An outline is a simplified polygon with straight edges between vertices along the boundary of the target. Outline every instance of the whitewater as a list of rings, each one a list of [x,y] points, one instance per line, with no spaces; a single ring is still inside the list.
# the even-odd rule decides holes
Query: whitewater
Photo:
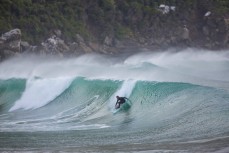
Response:
[[[223,153],[229,152],[229,51],[210,51],[190,48],[178,52],[175,48],[160,52],[144,52],[127,55],[128,54],[112,55],[88,54],[70,58],[46,57],[31,55],[25,55],[12,58],[0,63],[0,152],[7,152],[79,152],[185,152],[206,152]],[[116,99],[116,95],[129,98],[132,104],[130,110],[124,110],[114,114]]]

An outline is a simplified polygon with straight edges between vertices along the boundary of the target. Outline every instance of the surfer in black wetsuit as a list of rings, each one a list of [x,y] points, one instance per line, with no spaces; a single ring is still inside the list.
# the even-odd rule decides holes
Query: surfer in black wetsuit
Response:
[[[120,105],[124,103],[125,103],[128,98],[124,97],[122,97],[116,96],[117,100],[115,107],[116,109],[120,108]]]

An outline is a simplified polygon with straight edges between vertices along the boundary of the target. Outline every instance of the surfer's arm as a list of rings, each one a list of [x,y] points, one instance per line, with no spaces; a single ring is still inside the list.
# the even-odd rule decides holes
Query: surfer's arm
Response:
[[[118,104],[119,100],[117,100],[116,105]]]

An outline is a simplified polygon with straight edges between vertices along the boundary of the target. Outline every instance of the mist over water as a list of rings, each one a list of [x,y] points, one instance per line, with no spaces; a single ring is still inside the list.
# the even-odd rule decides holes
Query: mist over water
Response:
[[[228,67],[229,53],[228,51],[214,52],[202,50],[202,51],[195,49],[188,49],[181,52],[174,52],[170,51],[164,52],[144,52],[129,56],[113,56],[92,54],[88,54],[75,58],[65,59],[30,56],[25,56],[11,59],[0,64],[0,78],[4,79],[13,78],[23,78],[27,79],[35,77],[41,77],[46,78],[51,77],[72,77],[81,76],[93,79],[106,79],[125,80],[129,79],[158,81],[181,81],[178,79],[183,79],[188,81],[189,77],[194,77],[212,80],[224,81],[228,81]]]
[[[109,55],[87,54],[73,58],[41,57],[30,55],[10,59],[0,64],[0,134],[2,135],[0,147],[7,151],[15,149],[15,144],[20,143],[16,148],[19,152],[23,148],[41,150],[45,147],[51,150],[58,150],[59,144],[63,144],[63,148],[72,151],[100,152],[104,149],[94,151],[99,146],[106,146],[108,152],[112,150],[111,145],[118,147],[123,143],[130,147],[128,151],[134,151],[139,149],[146,150],[152,150],[156,148],[165,152],[169,150],[176,152],[194,152],[193,148],[199,148],[203,152],[215,151],[223,149],[228,150],[226,143],[229,137],[229,51],[210,51],[194,49],[189,49],[178,52],[174,49],[163,52],[146,52],[130,55]],[[114,114],[116,99],[116,95],[127,97],[132,101],[131,109]],[[30,142],[15,139],[15,135],[30,140]],[[214,148],[209,147],[214,143]],[[92,147],[85,148],[88,144]],[[161,149],[160,144],[166,149]],[[190,150],[185,150],[188,145]],[[41,142],[46,142],[47,146]],[[201,145],[205,142],[205,147]],[[174,145],[179,149],[174,149]]]

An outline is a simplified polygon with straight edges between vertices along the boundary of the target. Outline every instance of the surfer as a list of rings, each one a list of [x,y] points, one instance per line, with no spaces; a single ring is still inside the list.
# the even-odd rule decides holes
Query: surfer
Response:
[[[117,100],[115,107],[117,109],[121,107],[119,106],[127,101],[125,100],[129,100],[127,99],[129,98],[123,97],[116,96]]]

